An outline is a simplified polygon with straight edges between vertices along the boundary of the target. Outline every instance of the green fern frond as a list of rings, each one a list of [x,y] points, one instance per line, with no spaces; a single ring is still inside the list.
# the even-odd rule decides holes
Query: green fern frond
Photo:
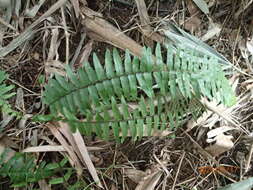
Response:
[[[18,114],[13,110],[12,110],[10,105],[7,100],[16,94],[14,92],[10,92],[14,87],[14,85],[9,85],[3,84],[8,77],[8,76],[5,72],[0,70],[0,112],[4,112],[5,114],[9,114],[15,116]]]
[[[64,120],[68,122],[73,129],[78,128],[86,134],[90,134],[93,132],[107,139],[112,128],[115,137],[119,140],[120,133],[123,139],[127,136],[129,131],[134,139],[142,137],[144,126],[147,126],[150,135],[154,129],[164,129],[170,122],[170,126],[177,125],[187,114],[197,112],[204,107],[199,104],[194,109],[190,105],[193,101],[197,102],[202,96],[214,99],[226,105],[230,105],[234,100],[234,95],[225,77],[221,66],[216,59],[207,56],[203,57],[187,49],[179,49],[175,51],[168,49],[166,59],[162,56],[161,47],[157,45],[154,58],[150,48],[145,49],[142,58],[132,57],[127,50],[123,61],[115,48],[112,54],[107,50],[103,67],[95,53],[93,56],[93,65],[86,63],[75,73],[67,65],[67,79],[56,74],[55,79],[51,79],[45,88],[44,101],[50,108],[51,113],[56,115],[61,114]],[[128,104],[132,102],[137,102],[138,108],[131,110]]]
[[[91,111],[86,113],[86,118],[82,119],[77,118],[74,114],[70,112],[64,107],[64,116],[63,120],[69,123],[73,131],[78,128],[81,133],[88,135],[95,133],[100,137],[104,139],[108,140],[111,134],[110,132],[112,128],[114,136],[118,142],[123,141],[127,136],[131,136],[134,140],[142,138],[143,134],[152,135],[154,131],[160,130],[164,130],[170,125],[171,130],[175,130],[180,123],[181,120],[185,118],[190,114],[195,115],[200,114],[198,113],[205,108],[199,103],[197,99],[188,100],[186,99],[176,99],[172,102],[168,102],[165,96],[161,96],[154,99],[151,98],[147,99],[141,98],[139,104],[135,105],[135,109],[131,108],[123,97],[119,103],[116,102],[115,98],[110,99],[112,101],[105,105],[101,105],[100,111]],[[195,106],[187,106],[190,104]]]
[[[30,183],[38,182],[39,180],[44,179],[48,177],[53,175],[55,172],[53,167],[53,169],[49,167],[50,165],[43,162],[38,165],[35,161],[34,157],[26,155],[22,153],[15,153],[15,155],[8,160],[6,160],[6,157],[8,157],[8,149],[7,149],[1,154],[0,159],[0,177],[8,177],[13,187],[21,187],[26,186]]]

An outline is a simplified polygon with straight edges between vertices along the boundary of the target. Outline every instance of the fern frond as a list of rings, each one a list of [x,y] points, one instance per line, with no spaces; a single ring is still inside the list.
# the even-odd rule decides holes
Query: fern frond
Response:
[[[126,101],[123,97],[118,104],[114,98],[106,105],[101,105],[100,111],[87,112],[86,118],[82,119],[77,118],[74,114],[70,112],[64,107],[64,116],[63,120],[69,123],[73,131],[78,128],[81,133],[89,135],[96,133],[100,137],[104,139],[108,140],[111,135],[110,131],[112,130],[114,136],[118,142],[123,141],[127,136],[131,136],[134,140],[142,138],[144,132],[150,136],[154,131],[161,130],[165,130],[169,126],[172,131],[176,129],[179,125],[181,120],[185,118],[191,114],[194,115],[198,114],[204,108],[197,99],[188,100],[186,99],[177,99],[172,102],[168,102],[168,98],[163,96],[159,96],[154,99],[151,98],[145,99],[142,97],[138,105],[133,109],[128,105]],[[192,103],[195,106],[187,106]]]
[[[7,149],[1,154],[0,159],[0,177],[8,177],[13,187],[21,187],[26,186],[30,183],[37,182],[42,179],[44,179],[48,177],[53,175],[55,172],[53,169],[48,167],[45,162],[40,163],[37,167],[34,157],[29,156],[21,153],[15,153],[15,155],[8,160],[6,160],[6,158],[8,154],[8,149]]]
[[[163,58],[160,45],[157,45],[154,58],[150,48],[144,49],[143,58],[131,57],[127,50],[123,62],[116,48],[111,56],[110,51],[106,51],[104,66],[100,63],[95,53],[93,56],[93,65],[86,63],[75,73],[67,65],[67,79],[56,74],[55,79],[51,79],[45,88],[44,101],[50,108],[51,113],[56,114],[60,113],[71,125],[74,129],[78,128],[86,134],[94,132],[103,137],[108,137],[109,129],[113,129],[115,137],[119,139],[119,135],[122,131],[123,140],[131,130],[131,136],[135,139],[143,136],[143,126],[148,125],[149,131],[158,128],[163,128],[169,122],[178,124],[184,115],[195,110],[189,110],[191,102],[204,96],[210,99],[216,98],[221,103],[228,105],[233,101],[234,96],[220,65],[217,60],[211,57],[202,57],[187,49],[179,49],[175,51],[168,49],[166,60]],[[139,108],[129,112],[128,103],[133,101],[138,102]],[[159,105],[154,105],[155,99]],[[80,120],[84,121],[80,124]]]
[[[16,115],[16,112],[12,110],[10,105],[7,100],[13,96],[16,94],[14,92],[10,92],[14,87],[14,85],[9,85],[3,84],[8,77],[8,76],[5,72],[0,70],[0,111],[3,112],[7,114],[11,114]]]

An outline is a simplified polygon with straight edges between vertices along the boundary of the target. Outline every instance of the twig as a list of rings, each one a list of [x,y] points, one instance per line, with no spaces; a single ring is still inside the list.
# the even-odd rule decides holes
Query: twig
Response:
[[[147,12],[147,8],[145,3],[144,0],[135,0],[135,1],[137,5],[138,12],[140,17],[141,25],[145,26],[143,28],[149,31],[150,32],[152,30],[149,24],[150,24],[150,20]]]
[[[81,36],[81,38],[76,50],[74,56],[73,56],[71,61],[70,64],[71,66],[75,65],[75,61],[76,62],[82,48],[82,46],[86,37],[86,33],[82,33]]]
[[[71,2],[73,6],[76,18],[78,18],[80,12],[80,8],[79,1],[77,0],[71,0]],[[87,5],[87,3],[88,2],[84,1],[85,5]]]
[[[29,92],[33,95],[35,95],[40,96],[41,94],[36,93],[32,91],[24,86],[13,80],[9,78],[6,80],[8,80],[17,85],[25,90]]]
[[[158,42],[161,43],[164,41],[164,37],[163,37],[159,34],[153,31],[152,27],[150,25],[150,20],[148,16],[146,4],[145,4],[144,0],[135,0],[140,18],[141,23],[142,27],[141,30],[146,37],[153,40]]]
[[[167,177],[168,175],[169,177],[170,173],[163,163],[159,160],[155,154],[153,155],[155,159],[160,165],[165,172]]]
[[[219,165],[218,161],[216,160],[206,151],[191,137],[185,130],[184,132],[190,139],[197,147],[202,155],[208,157],[206,158],[210,158],[216,165]]]
[[[18,31],[13,27],[13,26],[6,22],[0,17],[0,23],[11,29],[16,32]]]
[[[52,28],[52,32],[50,45],[48,53],[47,61],[51,61],[54,60],[55,55],[56,57],[58,46],[57,42],[58,40],[59,32],[58,28],[54,28],[53,30]]]
[[[252,156],[253,152],[253,143],[251,143],[249,155],[247,160],[245,169],[245,173],[247,173],[249,169]]]
[[[177,172],[176,171],[176,175],[173,183],[172,190],[174,190],[176,183],[179,172],[181,168],[182,162],[185,156],[185,152],[183,152],[182,157],[181,157]]]
[[[82,23],[86,28],[88,32],[88,35],[97,35],[95,36],[100,38],[98,39],[108,43],[109,43],[122,49],[125,50],[127,49],[135,55],[140,57],[142,54],[142,46],[141,46],[132,39],[131,38],[127,36],[115,27],[103,19],[101,14],[98,13],[92,10],[87,7],[82,7],[81,12],[82,12],[82,16],[83,18]]]

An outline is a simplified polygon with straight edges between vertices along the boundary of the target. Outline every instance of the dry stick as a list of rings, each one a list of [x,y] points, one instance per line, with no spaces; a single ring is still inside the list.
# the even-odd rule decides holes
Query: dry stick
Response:
[[[201,101],[202,104],[206,106],[207,109],[215,113],[219,116],[232,124],[236,127],[240,129],[246,134],[249,134],[249,132],[237,121],[232,118],[233,119],[228,118],[225,113],[221,112],[214,107],[216,106],[211,105],[206,98],[203,98]]]
[[[95,35],[100,37],[100,40],[111,44],[124,50],[128,49],[129,51],[135,55],[140,57],[142,55],[143,47],[138,44],[134,40],[127,36],[115,27],[103,19],[101,15],[94,11],[86,7],[81,8],[82,18],[83,16],[82,24],[84,25],[87,30],[89,35],[95,34]],[[92,33],[90,34],[89,33],[90,31]]]
[[[153,155],[155,159],[160,165],[165,172],[166,174],[166,176],[172,175],[170,173],[163,163],[157,158],[155,154]]]
[[[8,80],[13,83],[20,87],[29,92],[33,95],[40,96],[40,94],[32,91],[24,86],[13,80],[9,78],[6,80]]]
[[[249,169],[252,156],[253,152],[253,143],[251,143],[249,155],[246,163],[245,172],[243,173],[247,173]]]
[[[135,0],[136,4],[137,4],[138,14],[139,14],[142,27],[141,30],[145,36],[146,36],[151,39],[160,43],[163,43],[164,39],[164,37],[157,33],[153,31],[152,27],[150,26],[150,22],[148,14],[146,5],[144,1],[145,0]]]
[[[16,32],[17,32],[16,28],[15,28],[10,24],[5,21],[0,17],[0,23],[11,29]]]
[[[182,132],[185,133],[190,139],[197,147],[202,155],[208,157],[206,158],[210,158],[216,165],[219,165],[218,161],[214,159],[211,155],[198,144],[186,131]]]
[[[32,29],[34,28],[42,21],[45,19],[57,10],[63,5],[65,4],[67,0],[58,0],[54,5],[49,8],[50,9],[35,21],[22,33],[16,38],[11,41],[8,45],[1,49],[0,50],[0,57],[4,57],[5,56],[22,44],[30,38],[36,32]]]
[[[236,183],[237,181],[217,170],[217,171],[219,174],[231,181],[231,182]],[[214,173],[214,174],[216,174]],[[217,178],[217,177],[216,177]],[[218,181],[218,180],[217,181]],[[217,182],[218,183],[218,182]]]
[[[182,162],[185,156],[185,152],[183,152],[183,154],[180,160],[179,166],[177,171],[176,174],[175,179],[173,183],[172,190],[174,190],[176,183],[179,172],[181,168]]]
[[[250,0],[247,4],[247,5],[242,8],[244,9],[240,9],[234,14],[236,19],[238,19],[239,16],[250,6],[253,2],[253,0]]]
[[[77,65],[82,65],[80,64],[84,63],[88,62],[88,59],[90,55],[92,50],[93,40],[89,40],[91,41],[88,41],[86,45],[80,50],[81,52],[78,58]]]
[[[68,64],[69,62],[69,36],[70,36],[68,32],[66,21],[64,12],[64,8],[62,6],[61,9],[61,15],[63,20],[63,24],[65,33],[66,47],[66,54],[65,63]]]
[[[80,54],[80,52],[82,48],[82,46],[86,37],[86,35],[87,34],[83,33],[81,34],[81,38],[77,47],[74,55],[70,63],[70,66],[74,66],[78,57]]]
[[[80,11],[80,5],[78,0],[71,0],[71,2],[73,6],[76,18],[78,18]],[[87,3],[85,0],[86,4],[84,5],[87,5]]]
[[[57,45],[58,38],[59,34],[59,32],[58,28],[53,28],[52,31],[51,39],[48,53],[47,60],[48,61],[53,61],[55,56],[56,56],[56,52],[58,48]]]
[[[150,20],[147,12],[147,8],[145,3],[144,0],[135,0],[135,1],[137,5],[138,12],[140,19],[142,27],[141,29],[145,36],[150,36],[151,32],[152,34],[152,29],[149,24],[150,24]],[[153,44],[153,42],[149,40],[150,41],[147,41],[148,44],[152,46]]]
[[[197,187],[198,186],[204,181],[211,175],[213,174],[211,173],[209,173],[209,174],[205,176],[202,180],[195,185],[196,189]]]

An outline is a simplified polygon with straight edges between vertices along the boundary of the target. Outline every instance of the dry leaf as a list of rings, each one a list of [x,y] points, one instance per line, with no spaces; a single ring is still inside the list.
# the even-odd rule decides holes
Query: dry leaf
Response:
[[[60,40],[58,40],[59,35],[59,31],[58,28],[56,28],[52,29],[52,31],[50,45],[48,55],[48,56],[47,60],[50,61],[54,60],[54,57],[57,56],[58,58],[58,49],[60,42]],[[45,35],[47,35],[46,33]]]
[[[196,31],[199,27],[201,24],[201,20],[197,17],[195,16],[193,17],[188,20],[187,21],[185,24],[185,29],[191,32],[192,33]]]
[[[204,97],[201,101],[208,109],[209,110],[213,112],[223,119],[231,124],[235,125],[233,126],[238,126],[239,128],[243,130],[243,128],[241,128],[241,124],[236,120],[234,115],[232,114],[230,109],[227,108],[223,105],[222,104],[218,105],[218,103],[214,101],[211,102],[209,101],[205,98]]]
[[[64,137],[60,132],[58,123],[49,123],[51,124],[47,124],[47,126],[50,130],[54,136],[64,148],[68,154],[69,158],[69,161],[74,168],[76,169],[79,176],[82,174],[83,169],[81,164],[78,158],[73,149],[69,144]]]
[[[94,40],[90,40],[84,47],[81,51],[81,53],[78,61],[78,65],[80,65],[82,63],[88,62],[88,59],[92,51],[93,41]]]
[[[111,189],[109,190],[118,190],[118,189],[115,184],[112,184]]]
[[[253,38],[250,40],[243,39],[240,35],[238,41],[239,41],[238,46],[240,50],[242,56],[245,60],[248,67],[249,67],[252,72],[253,70],[252,64],[253,60]]]
[[[82,157],[79,149],[76,143],[72,132],[71,132],[69,127],[68,124],[60,121],[58,122],[61,127],[60,126],[59,130],[64,136],[68,141],[75,152],[79,158],[81,161],[82,159]]]
[[[215,101],[211,101],[211,102],[206,99],[202,99],[202,101],[209,109],[200,116],[197,120],[198,121],[191,120],[188,122],[187,127],[187,131],[189,131],[193,129],[194,127],[199,126],[205,127],[212,128],[215,124],[216,123],[222,119],[220,118],[226,119],[224,120],[232,123],[236,126],[234,116],[231,112],[232,112],[231,109],[225,107],[224,105],[220,104],[220,105],[216,102]]]
[[[92,10],[87,7],[83,7],[81,8],[82,18],[82,24],[86,27],[87,31],[91,32],[95,34],[100,37],[104,41],[124,50],[127,49],[132,53],[137,56],[141,56],[142,55],[143,47],[129,37],[125,35],[125,33],[119,30],[115,27],[105,20],[104,20],[102,15]]]
[[[38,183],[40,187],[41,190],[52,190],[50,186],[47,184],[46,180],[40,180]]]
[[[207,3],[203,0],[193,0],[194,2],[198,7],[204,14],[209,14],[209,9]]]
[[[241,36],[238,44],[238,46],[241,52],[243,58],[247,60],[249,56],[248,54],[248,50],[246,46],[246,43],[244,39],[240,39],[242,38]]]
[[[187,4],[187,8],[191,16],[190,18],[186,20],[185,25],[185,29],[186,29],[193,33],[194,32],[195,32],[198,27],[199,29],[200,23],[201,25],[201,20],[199,19],[198,14],[200,12],[198,8],[195,3],[191,2],[193,1],[188,1]]]
[[[209,131],[207,134],[208,139],[207,140],[215,137],[216,136],[220,135],[221,134],[225,134],[223,133],[234,129],[235,129],[235,128],[227,126],[221,126],[223,127],[219,127]]]
[[[5,151],[5,155],[4,162],[6,162],[12,158],[10,157],[13,157],[15,153],[15,151],[7,147],[1,142],[0,143],[0,157]]]
[[[196,14],[200,12],[198,8],[195,3],[194,4],[192,0],[188,0],[190,1],[187,1],[187,8],[191,16],[194,16],[192,15]]]
[[[143,180],[139,182],[139,183],[135,189],[136,190],[154,190],[158,182],[162,175],[162,171],[156,171],[145,177],[144,178]]]
[[[79,1],[77,0],[71,0],[71,2],[73,6],[75,13],[76,18],[78,18],[80,10],[80,8]]]
[[[64,147],[59,145],[40,145],[42,146],[30,147],[29,147],[23,150],[22,152],[57,152],[66,151]]]
[[[22,111],[25,111],[24,95],[24,93],[22,88],[18,88],[17,90],[16,97],[15,107]]]
[[[251,54],[252,57],[253,55],[253,37],[251,40],[247,40],[246,45],[246,46],[248,50]]]
[[[26,126],[27,120],[33,117],[33,115],[31,114],[25,114],[22,118],[22,120],[21,118],[18,124],[19,129],[24,129]]]
[[[87,167],[93,179],[97,184],[99,187],[103,188],[102,183],[101,183],[96,170],[94,166],[88,153],[88,151],[86,146],[80,133],[78,129],[77,129],[75,133],[73,135],[74,138],[79,150],[80,150],[83,160]]]
[[[213,156],[218,156],[223,153],[231,149],[234,145],[234,144],[231,139],[234,138],[230,135],[224,135],[223,133],[218,135],[212,140],[217,142],[214,143],[216,144],[211,145],[204,149],[208,152]],[[211,141],[209,138],[209,142]]]
[[[221,31],[222,27],[218,24],[212,23],[212,21],[210,21],[210,23],[207,33],[202,36],[201,39],[202,41],[206,41],[210,39],[215,36],[219,35]]]
[[[57,74],[63,76],[67,75],[66,74],[64,67],[64,64],[62,62],[55,60],[51,60],[53,61],[47,61],[45,64],[45,71],[48,79],[52,74]]]
[[[60,145],[41,145],[39,146],[29,147],[23,150],[22,152],[53,152],[66,151],[64,147]],[[101,150],[99,151],[103,150],[103,148],[97,147],[87,147],[87,150],[90,151],[96,151]]]
[[[45,0],[41,0],[36,4],[32,7],[33,8],[27,9],[25,11],[25,16],[28,17],[33,17],[31,18],[35,17],[39,10],[42,5],[44,4]]]
[[[8,136],[3,134],[0,138],[1,140],[0,139],[0,144],[2,144],[2,145],[10,148],[19,149],[19,145]]]
[[[124,169],[124,174],[133,181],[133,182],[138,183],[146,176],[147,176],[147,173],[140,170],[129,168],[131,169]]]
[[[208,110],[209,111],[204,112],[197,120],[198,121],[194,121],[194,119],[191,119],[187,124],[187,132],[188,132],[193,129],[193,128],[197,126],[201,126],[205,127],[208,125],[206,125],[208,122],[208,118],[214,113],[212,112]]]

